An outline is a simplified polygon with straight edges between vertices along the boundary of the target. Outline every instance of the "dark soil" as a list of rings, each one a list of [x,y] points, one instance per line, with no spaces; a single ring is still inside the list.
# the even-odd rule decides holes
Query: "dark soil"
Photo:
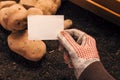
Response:
[[[45,42],[47,45],[47,52],[43,59],[37,62],[31,62],[25,59],[13,52],[8,48],[7,41],[7,37],[10,32],[8,32],[5,30],[0,26],[0,80],[76,80],[75,75],[74,77],[73,69],[69,69],[67,65],[65,64],[64,63],[63,57],[63,53],[59,51],[58,50],[58,41],[45,41]],[[65,2],[62,6],[58,11],[57,14],[60,14],[65,15],[66,20],[68,18],[72,19],[74,24],[73,24],[72,28],[76,28],[84,31],[92,36],[96,39],[97,45],[98,50],[101,58],[101,60],[108,72],[118,80],[120,80],[120,27],[110,22],[103,19],[92,13],[69,2]]]

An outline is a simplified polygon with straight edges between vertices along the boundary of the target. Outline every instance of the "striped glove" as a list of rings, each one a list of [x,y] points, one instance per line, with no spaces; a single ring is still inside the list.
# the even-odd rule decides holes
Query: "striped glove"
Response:
[[[68,30],[62,31],[58,34],[58,38],[60,42],[65,48],[68,52],[69,57],[70,55],[70,59],[72,62],[73,66],[75,70],[75,75],[77,79],[79,78],[81,74],[85,69],[87,66],[94,62],[99,61],[100,61],[98,53],[96,46],[96,42],[95,39],[83,32],[79,30],[75,29],[70,29]],[[71,37],[74,36],[77,38],[77,41],[76,41]]]

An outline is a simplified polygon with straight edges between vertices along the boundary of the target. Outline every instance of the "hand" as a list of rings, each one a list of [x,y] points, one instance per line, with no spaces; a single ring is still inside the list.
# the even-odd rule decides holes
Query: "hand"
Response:
[[[86,34],[86,33],[76,29],[72,29],[68,30],[62,31],[58,34],[58,38],[61,43],[65,48],[68,52],[68,55],[64,55],[65,59],[67,60],[70,58],[68,57],[66,56],[70,56],[71,61],[72,61],[73,66],[75,69],[75,74],[77,78],[78,79],[80,75],[84,70],[87,66],[96,61],[100,61],[98,53],[96,46],[96,42],[94,38]],[[71,37],[74,36],[77,38],[77,41],[76,41]]]

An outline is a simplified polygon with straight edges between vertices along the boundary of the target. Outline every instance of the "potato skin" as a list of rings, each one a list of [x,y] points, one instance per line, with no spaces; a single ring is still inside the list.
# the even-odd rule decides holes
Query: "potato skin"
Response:
[[[8,16],[8,14],[9,8],[7,7],[3,8],[0,10],[0,24],[1,24],[3,28],[7,29]]]
[[[28,8],[33,7],[34,7],[37,2],[37,0],[20,0],[19,4],[23,5]]]
[[[72,20],[68,19],[67,18],[64,22],[64,29],[67,29],[71,27],[73,23]]]
[[[41,9],[32,7],[28,9],[28,15],[43,15],[43,13]]]
[[[46,51],[46,46],[44,42],[40,40],[28,40],[28,31],[27,30],[25,31],[15,32],[10,34],[8,37],[8,45],[11,50],[16,53],[31,61],[38,61],[39,60],[45,55]]]
[[[9,7],[13,5],[13,4],[17,4],[16,3],[15,1],[7,1],[3,0],[5,1],[0,1],[0,9],[4,8],[5,7]]]
[[[38,0],[35,6],[37,8],[41,9],[42,10],[44,15],[50,15],[55,14],[57,10],[60,6],[61,4],[61,0]]]

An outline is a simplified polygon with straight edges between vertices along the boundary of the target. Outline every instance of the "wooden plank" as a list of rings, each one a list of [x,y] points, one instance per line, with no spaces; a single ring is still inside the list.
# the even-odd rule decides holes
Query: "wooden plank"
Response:
[[[84,8],[102,17],[116,24],[120,25],[120,14],[117,13],[111,10],[110,9],[103,6],[97,3],[96,5],[96,2],[95,2],[91,0],[69,0],[75,4],[79,5],[79,6]],[[101,8],[101,6],[102,6],[102,7]]]
[[[119,14],[120,14],[120,2],[119,2],[115,0],[91,0],[93,1],[111,10]]]

